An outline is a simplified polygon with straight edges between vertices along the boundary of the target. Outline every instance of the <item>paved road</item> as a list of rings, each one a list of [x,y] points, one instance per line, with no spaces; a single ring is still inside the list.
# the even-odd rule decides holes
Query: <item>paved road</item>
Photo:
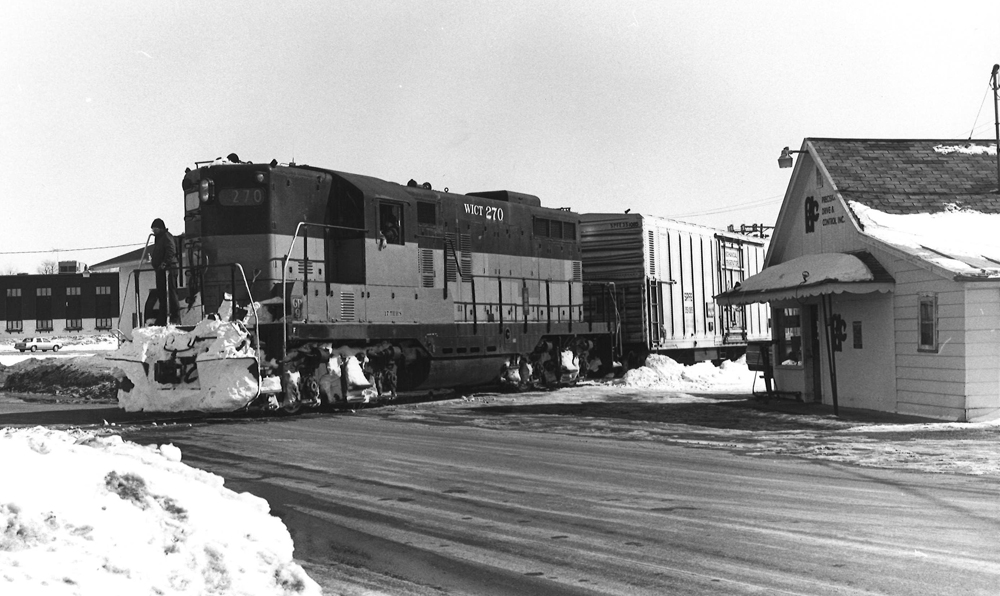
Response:
[[[869,469],[794,459],[764,459],[666,444],[411,422],[341,414],[265,420],[219,420],[209,424],[134,428],[125,437],[139,443],[172,442],[182,448],[185,462],[225,476],[228,487],[266,498],[294,535],[297,557],[330,594],[365,588],[393,594],[866,594],[997,594],[1000,583],[1000,483],[993,479]]]

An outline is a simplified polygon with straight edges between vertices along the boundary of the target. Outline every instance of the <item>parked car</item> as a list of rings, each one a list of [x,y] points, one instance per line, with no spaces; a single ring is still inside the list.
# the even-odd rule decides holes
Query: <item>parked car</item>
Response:
[[[40,337],[34,338],[29,337],[19,341],[14,344],[14,348],[22,352],[29,351],[33,352],[50,350],[57,351],[63,346],[59,341],[52,338],[44,338]]]

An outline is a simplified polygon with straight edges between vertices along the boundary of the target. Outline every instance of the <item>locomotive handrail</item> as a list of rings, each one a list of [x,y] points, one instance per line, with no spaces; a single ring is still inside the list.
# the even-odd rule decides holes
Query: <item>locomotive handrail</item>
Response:
[[[335,229],[367,233],[368,229],[304,222],[299,222],[282,262],[281,286],[282,290],[282,353],[286,350],[288,339],[287,275],[289,262],[310,263],[307,253],[303,258],[292,258],[296,240],[303,235],[303,228],[313,227],[327,229]],[[522,276],[518,277],[511,275],[477,275],[472,272],[465,272],[458,257],[458,252],[455,241],[445,237],[445,258],[447,262],[449,249],[458,279],[463,282],[471,283],[471,303],[457,300],[455,304],[472,305],[473,333],[478,331],[478,308],[479,304],[476,288],[476,279],[511,280],[524,281],[529,278]],[[572,304],[572,289],[567,307],[570,314],[566,321],[572,326],[574,308],[579,310],[581,317],[586,309],[584,303]],[[497,306],[500,310],[500,325],[504,324],[503,305],[503,291],[499,288],[498,301],[482,304],[486,306]],[[570,280],[548,280],[536,279],[540,282],[546,282],[547,287],[553,281],[564,281],[571,286],[576,283],[585,286],[595,282],[589,282]],[[552,323],[551,310],[553,306],[547,291],[546,308],[548,325]],[[308,283],[308,271],[305,272],[304,283]],[[446,298],[448,285],[446,280],[444,288]],[[608,320],[617,327],[620,323]],[[525,323],[527,323],[527,311],[525,311]]]
[[[252,299],[249,289],[249,284],[244,271],[240,263],[222,263],[218,264],[206,264],[187,268],[193,270],[201,270],[217,268],[228,268],[231,272],[231,288],[236,286],[236,280],[235,271],[239,270],[243,279],[248,296]],[[154,272],[157,270],[151,268],[138,268],[133,271],[132,275],[136,280],[135,286],[136,298],[136,314],[137,318],[143,314],[139,306],[139,277],[142,272]],[[202,310],[206,306],[202,303]],[[176,269],[183,269],[181,266]]]
[[[297,225],[287,252],[283,260],[281,284],[282,324],[282,347],[281,345],[282,359],[286,355],[287,347],[288,322],[287,319],[287,282],[286,275],[288,264],[291,259],[291,253],[295,245],[295,240],[297,239],[302,228],[315,227],[327,229],[351,231],[367,233],[368,229],[313,223],[300,221]],[[308,270],[305,277],[308,279]],[[303,260],[308,262],[308,258]]]
[[[128,288],[131,283],[131,275],[127,280],[125,290],[119,310],[119,316],[117,324],[118,330],[120,332],[121,323],[124,312],[124,305],[127,298]],[[147,253],[150,239],[154,236],[151,232],[148,236],[139,260],[140,265],[145,260]],[[137,316],[136,323],[139,323],[138,317],[139,309],[138,279],[137,277],[136,286],[136,310]]]
[[[257,388],[254,400],[260,397],[261,393],[262,380],[261,361],[262,355],[260,349],[259,337],[260,333],[260,326],[257,306],[253,299],[250,287],[246,276],[245,271],[240,263],[234,263],[235,267],[239,269],[248,296],[249,304],[253,311],[255,331],[253,335],[255,344],[254,346],[257,364]],[[233,298],[233,311],[235,311],[235,295]]]

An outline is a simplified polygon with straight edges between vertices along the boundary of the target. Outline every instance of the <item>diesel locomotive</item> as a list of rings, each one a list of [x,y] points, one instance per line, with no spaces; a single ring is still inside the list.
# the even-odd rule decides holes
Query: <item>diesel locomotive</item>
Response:
[[[181,243],[183,285],[187,306],[231,304],[258,346],[257,365],[269,369],[257,375],[282,378],[278,402],[286,409],[345,400],[349,393],[345,366],[342,391],[319,382],[325,370],[358,354],[370,378],[385,379],[387,392],[483,385],[498,380],[506,370],[518,370],[541,381],[564,377],[567,352],[580,370],[608,371],[614,357],[614,313],[585,303],[583,297],[599,295],[600,291],[584,291],[579,215],[569,210],[543,207],[537,196],[504,190],[459,194],[411,181],[404,184],[306,165],[242,162],[234,154],[227,160],[198,164],[183,176],[185,229]]]

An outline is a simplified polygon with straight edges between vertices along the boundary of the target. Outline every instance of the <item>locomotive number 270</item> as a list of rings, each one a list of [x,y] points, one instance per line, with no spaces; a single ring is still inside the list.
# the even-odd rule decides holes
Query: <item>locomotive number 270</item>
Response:
[[[488,206],[465,203],[464,205],[466,213],[472,215],[478,215],[483,217],[488,220],[503,221],[504,217],[504,210],[500,207]]]
[[[492,220],[502,221],[504,218],[504,214],[503,209],[498,207],[486,206],[484,215],[485,219]]]

